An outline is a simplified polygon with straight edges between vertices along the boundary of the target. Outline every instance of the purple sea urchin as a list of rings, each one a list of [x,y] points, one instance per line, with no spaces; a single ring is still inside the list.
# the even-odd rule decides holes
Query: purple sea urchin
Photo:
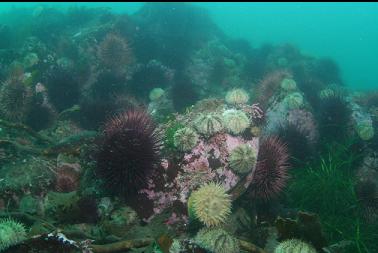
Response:
[[[256,168],[251,186],[251,191],[250,192],[253,197],[268,200],[278,195],[283,189],[286,184],[288,177],[287,171],[289,167],[288,160],[289,162],[289,155],[287,147],[278,137],[269,137],[260,144]]]
[[[345,139],[348,135],[348,125],[350,124],[351,116],[352,111],[348,103],[345,98],[338,94],[328,96],[321,100],[320,106],[318,110],[318,117],[320,136],[326,140],[337,140],[337,141]]]
[[[157,165],[160,161],[159,156],[161,144],[161,138],[157,131],[154,123],[147,113],[140,110],[132,109],[113,117],[105,126],[103,140],[97,156],[97,173],[104,181],[105,186],[109,191],[123,196],[130,192],[134,193],[146,186],[147,182],[146,177]]]

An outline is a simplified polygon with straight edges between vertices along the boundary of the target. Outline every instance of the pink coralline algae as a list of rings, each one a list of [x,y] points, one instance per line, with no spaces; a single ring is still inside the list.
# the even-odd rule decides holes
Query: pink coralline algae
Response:
[[[151,176],[147,188],[139,191],[147,196],[153,203],[153,208],[154,216],[162,212],[165,208],[172,207],[174,203],[178,202],[186,205],[188,199],[191,192],[207,182],[220,182],[227,191],[232,189],[240,181],[240,177],[235,174],[228,166],[229,153],[236,147],[241,144],[248,144],[258,152],[258,137],[251,140],[244,140],[243,138],[234,136],[224,133],[219,133],[207,140],[200,140],[196,146],[189,152],[184,155],[178,167],[172,168],[167,160],[163,160],[161,164],[164,181],[163,187],[158,187],[155,182],[156,176]],[[175,223],[176,219],[182,219],[184,214],[175,213],[176,216],[170,218],[166,224]],[[174,178],[167,176],[173,173],[175,174]],[[151,216],[147,221],[152,219]],[[173,169],[178,171],[172,171]]]
[[[167,187],[162,190],[156,188],[158,188],[153,181],[154,175],[151,175],[150,179],[149,179],[147,184],[147,188],[143,189],[139,191],[139,194],[145,194],[147,198],[153,202],[153,212],[154,214],[147,219],[144,219],[145,222],[149,222],[156,215],[162,213],[164,209],[165,209],[171,206],[173,202],[177,200],[177,198],[174,194],[174,191],[171,190],[173,186],[167,185],[166,184]]]
[[[240,178],[229,169],[223,168],[225,169],[218,169],[217,172],[218,178],[220,178],[223,186],[226,191],[230,190],[231,189],[236,185]]]
[[[197,160],[193,163],[184,166],[175,179],[174,183],[176,188],[179,195],[179,200],[184,203],[186,203],[188,198],[191,191],[194,190],[203,184],[212,181],[217,175],[210,169],[207,161],[205,162],[203,158],[199,158],[202,160]]]
[[[165,224],[170,225],[172,225],[183,222],[186,223],[188,223],[188,217],[185,215],[178,215],[177,213],[173,212],[169,218],[165,221]]]
[[[258,137],[247,141],[240,137],[236,137],[225,133],[220,133],[209,139],[206,143],[202,140],[192,151],[192,152],[185,155],[184,159],[183,174],[189,176],[189,178],[179,182],[178,186],[182,188],[183,192],[187,192],[186,185],[190,186],[189,192],[198,186],[210,181],[218,181],[224,186],[226,190],[229,190],[235,186],[240,179],[228,166],[228,158],[231,151],[241,144],[249,144],[257,153],[258,147]],[[197,174],[194,178],[198,181],[193,185],[193,174]],[[187,199],[187,196],[181,196],[181,200]],[[181,173],[179,177],[183,177]]]

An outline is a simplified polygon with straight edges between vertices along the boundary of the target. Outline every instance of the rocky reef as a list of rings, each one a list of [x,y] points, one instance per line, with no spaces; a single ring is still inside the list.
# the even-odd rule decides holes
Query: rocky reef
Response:
[[[108,252],[191,253],[245,253],[313,252],[334,253],[378,252],[378,94],[350,91],[345,85],[334,61],[302,54],[298,48],[288,44],[253,47],[246,41],[229,38],[215,25],[206,11],[189,3],[147,3],[132,15],[116,13],[106,8],[72,7],[64,10],[43,6],[21,9],[14,8],[2,14],[4,23],[0,25],[0,33],[4,40],[0,45],[0,142],[0,252],[69,252],[101,253]]]

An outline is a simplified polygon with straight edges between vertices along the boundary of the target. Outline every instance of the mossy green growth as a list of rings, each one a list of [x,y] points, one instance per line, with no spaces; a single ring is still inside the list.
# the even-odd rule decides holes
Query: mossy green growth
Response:
[[[220,228],[215,228],[209,229],[205,228],[200,230],[197,234],[194,240],[200,246],[210,252],[219,253],[240,253],[239,243],[237,239],[224,230]]]
[[[5,164],[0,171],[0,178],[4,178],[4,180],[0,182],[0,195],[7,191],[10,191],[18,193],[23,193],[24,189],[29,189],[33,193],[38,192],[42,188],[50,186],[54,179],[55,175],[51,170],[54,166],[54,161],[32,156],[25,156],[24,160],[15,160],[14,162]]]
[[[16,245],[20,243],[24,240],[26,239],[26,232],[25,228],[22,224],[17,222],[12,219],[1,219],[0,222],[0,252],[1,252],[7,249],[12,246]]]
[[[125,206],[123,207],[113,211],[108,219],[104,220],[103,224],[102,222],[102,227],[104,228],[107,233],[122,237],[130,228],[139,222],[138,216],[136,212],[132,209],[129,207]]]
[[[22,197],[20,201],[19,208],[21,212],[26,213],[34,214],[37,213],[38,209],[38,200],[29,194]]]
[[[74,191],[67,193],[53,192],[49,192],[45,198],[44,204],[44,208],[48,216],[62,222],[72,222],[76,214],[80,211],[77,205],[80,198],[76,191]]]

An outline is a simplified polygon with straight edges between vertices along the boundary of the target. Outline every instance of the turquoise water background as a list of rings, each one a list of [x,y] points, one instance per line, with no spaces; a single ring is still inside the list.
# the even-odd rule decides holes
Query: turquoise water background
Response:
[[[300,48],[302,53],[317,57],[329,57],[335,60],[338,64],[345,82],[350,87],[354,89],[378,89],[378,3],[359,3],[354,3],[193,3],[208,9],[215,23],[219,25],[223,31],[231,37],[248,39],[253,47],[257,47],[264,43],[278,44],[283,43],[290,43]],[[141,7],[144,3],[121,3],[117,2],[97,3],[44,3],[43,5],[63,7],[74,5],[99,6],[109,6],[116,12],[126,12],[132,14]],[[5,11],[13,6],[38,6],[43,3],[33,3],[0,3],[0,11]]]

